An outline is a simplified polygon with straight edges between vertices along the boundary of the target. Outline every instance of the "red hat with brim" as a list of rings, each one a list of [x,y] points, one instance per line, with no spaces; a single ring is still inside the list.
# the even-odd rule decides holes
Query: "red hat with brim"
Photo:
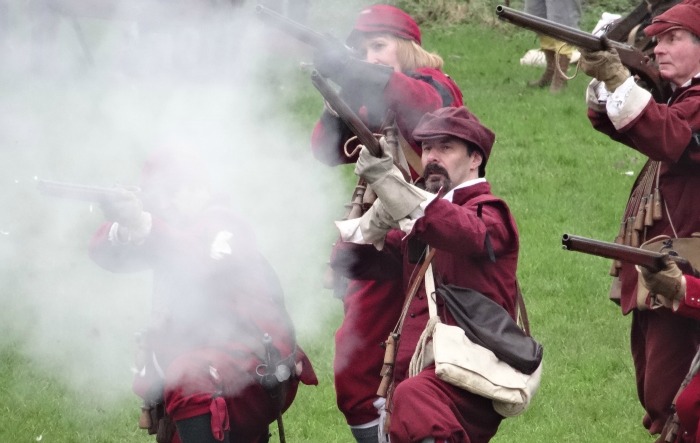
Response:
[[[379,4],[363,9],[359,14],[352,31],[346,42],[351,46],[355,46],[362,34],[369,33],[382,33],[389,34],[404,39],[413,41],[420,45],[421,43],[421,35],[420,28],[412,17],[402,10],[391,5]]]
[[[425,114],[421,119],[412,133],[415,140],[419,142],[449,137],[454,137],[460,139],[477,148],[482,152],[483,160],[480,169],[480,175],[484,176],[485,166],[490,155],[495,139],[495,134],[488,128],[482,125],[476,116],[463,107],[446,107]]]
[[[645,34],[650,37],[656,36],[673,29],[682,28],[700,37],[700,2],[696,1],[687,1],[687,0],[674,6],[653,19],[651,23],[644,30]]]

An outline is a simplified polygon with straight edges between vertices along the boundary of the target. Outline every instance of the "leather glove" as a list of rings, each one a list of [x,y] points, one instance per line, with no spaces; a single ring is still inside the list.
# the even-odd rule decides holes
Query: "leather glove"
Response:
[[[641,281],[644,287],[652,294],[660,295],[671,300],[681,300],[685,297],[686,289],[686,280],[681,271],[673,260],[666,258],[665,263],[665,268],[658,272],[652,272],[643,267],[638,267],[642,277]]]
[[[621,63],[618,52],[613,48],[609,50],[595,51],[581,51],[580,68],[588,75],[604,82],[608,91],[613,92],[626,80],[631,76],[630,71]]]
[[[398,221],[406,217],[418,207],[421,203],[434,195],[406,182],[398,168],[393,163],[393,159],[385,149],[381,157],[374,157],[364,145],[360,152],[354,172],[365,179],[379,198],[394,221]]]

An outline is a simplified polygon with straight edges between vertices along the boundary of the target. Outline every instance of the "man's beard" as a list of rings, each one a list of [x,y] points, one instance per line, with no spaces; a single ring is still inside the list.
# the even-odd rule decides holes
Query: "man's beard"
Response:
[[[442,187],[446,192],[452,188],[452,183],[449,178],[447,170],[441,166],[435,163],[428,163],[425,168],[422,176],[425,184],[425,188],[428,192],[437,193]]]

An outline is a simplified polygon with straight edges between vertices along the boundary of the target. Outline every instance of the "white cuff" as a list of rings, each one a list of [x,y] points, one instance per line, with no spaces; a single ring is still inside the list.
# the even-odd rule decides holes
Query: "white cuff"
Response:
[[[150,233],[152,228],[152,217],[150,213],[145,211],[141,213],[141,217],[137,227],[128,228],[120,225],[115,221],[110,228],[108,235],[108,239],[112,245],[123,244],[129,244],[138,245],[142,244]]]
[[[610,94],[605,87],[605,84],[594,78],[589,84],[586,91],[586,102],[588,107],[598,113],[606,113],[606,103]]]
[[[630,77],[612,93],[607,102],[606,107],[607,113],[615,128],[619,130],[627,126],[639,116],[652,98],[651,93],[636,84],[633,77]]]

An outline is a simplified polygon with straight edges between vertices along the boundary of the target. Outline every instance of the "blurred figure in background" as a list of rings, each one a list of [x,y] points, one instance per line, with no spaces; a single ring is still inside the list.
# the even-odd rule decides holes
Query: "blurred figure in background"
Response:
[[[539,79],[529,82],[528,86],[542,88],[549,87],[550,92],[557,93],[567,86],[567,78],[561,73],[566,74],[570,60],[575,48],[572,46],[548,36],[539,35],[540,47],[545,56],[546,65],[545,70]],[[525,0],[525,12],[557,23],[578,29],[581,15],[581,0]]]
[[[462,106],[462,94],[455,82],[442,71],[443,61],[437,54],[430,53],[421,47],[421,31],[414,19],[402,10],[391,5],[374,5],[359,12],[347,43],[362,55],[363,60],[349,58],[347,49],[340,44],[318,52],[315,58],[316,70],[342,87],[340,95],[374,133],[379,133],[388,111],[394,112],[397,128],[401,135],[401,164],[415,180],[422,172],[419,144],[412,137],[413,129],[424,113],[446,106]],[[336,295],[343,299],[344,319],[335,336],[334,377],[338,407],[344,415],[357,442],[372,443],[378,440],[379,409],[384,399],[377,396],[384,355],[382,344],[397,321],[401,310],[403,294],[400,280],[379,277],[371,280],[337,280]],[[358,159],[357,141],[351,141],[352,132],[330,108],[326,107],[314,129],[311,142],[313,153],[321,161],[330,165],[353,163]],[[402,264],[397,260],[394,264],[399,269]],[[369,189],[364,196],[372,195]]]
[[[107,220],[95,234],[90,247],[91,259],[111,272],[153,271],[152,322],[141,338],[141,348],[133,390],[145,400],[140,426],[157,435],[157,442],[207,443],[222,442],[268,442],[269,427],[293,402],[299,382],[316,385],[317,380],[310,362],[296,343],[294,327],[286,311],[281,286],[274,271],[258,249],[252,229],[222,201],[215,198],[210,189],[207,170],[201,158],[190,152],[156,152],[147,162],[142,173],[140,194],[124,190],[122,197],[106,201],[101,205]]]

